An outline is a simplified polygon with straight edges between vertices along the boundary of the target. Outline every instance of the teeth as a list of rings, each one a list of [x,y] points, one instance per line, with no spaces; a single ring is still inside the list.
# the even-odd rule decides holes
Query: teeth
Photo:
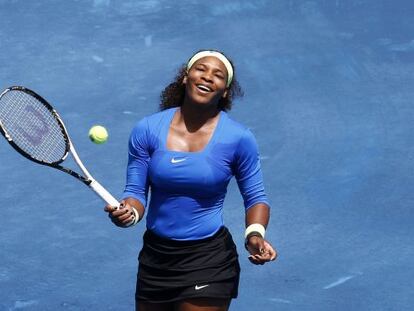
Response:
[[[202,85],[197,85],[198,88],[204,91],[211,92],[212,91],[209,87]]]

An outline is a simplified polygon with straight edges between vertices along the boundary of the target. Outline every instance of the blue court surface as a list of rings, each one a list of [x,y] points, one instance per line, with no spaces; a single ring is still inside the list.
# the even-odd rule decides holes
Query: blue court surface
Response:
[[[252,129],[260,147],[266,190],[272,204],[272,217],[267,236],[279,252],[279,260],[263,267],[250,264],[243,246],[244,212],[236,183],[231,183],[225,203],[225,222],[230,229],[238,246],[242,270],[239,298],[233,301],[231,310],[243,311],[304,310],[414,310],[414,243],[414,5],[412,1],[364,0],[323,0],[317,1],[271,0],[244,1],[152,0],[0,0],[0,89],[21,84],[38,92],[54,105],[63,118],[80,157],[93,176],[119,198],[124,186],[128,135],[134,124],[144,116],[157,111],[160,91],[174,78],[178,68],[195,51],[205,48],[221,49],[233,59],[245,96],[235,103],[231,116]],[[85,186],[62,172],[32,163],[18,154],[0,136],[0,310],[133,310],[137,258],[145,221],[130,230],[113,227],[103,210],[104,203]],[[106,126],[111,135],[105,145],[93,145],[86,134],[94,123]]]

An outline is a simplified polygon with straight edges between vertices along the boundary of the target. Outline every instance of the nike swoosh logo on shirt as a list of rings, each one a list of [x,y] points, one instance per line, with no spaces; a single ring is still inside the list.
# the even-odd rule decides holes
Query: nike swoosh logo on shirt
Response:
[[[185,161],[187,158],[181,158],[175,159],[177,158],[172,158],[171,161],[171,163],[175,164],[178,163]]]
[[[209,286],[210,285],[204,285],[200,286],[196,285],[195,288],[195,290],[200,290]]]

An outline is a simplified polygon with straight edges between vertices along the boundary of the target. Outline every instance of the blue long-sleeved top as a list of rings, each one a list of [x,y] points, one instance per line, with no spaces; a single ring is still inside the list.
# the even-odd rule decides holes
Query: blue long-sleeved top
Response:
[[[146,220],[148,228],[160,236],[176,240],[194,240],[201,239],[214,235],[223,225],[222,210],[228,184],[231,178],[235,176],[244,201],[246,210],[257,203],[264,203],[269,205],[264,189],[257,145],[253,135],[247,128],[232,119],[224,112],[220,112],[219,120],[215,130],[210,140],[203,150],[196,152],[188,152],[172,151],[167,149],[167,139],[169,127],[177,108],[172,108],[151,115],[141,120],[134,128],[130,136],[126,186],[122,198],[132,197],[137,199],[145,206],[147,205],[149,188],[150,192],[148,211]]]

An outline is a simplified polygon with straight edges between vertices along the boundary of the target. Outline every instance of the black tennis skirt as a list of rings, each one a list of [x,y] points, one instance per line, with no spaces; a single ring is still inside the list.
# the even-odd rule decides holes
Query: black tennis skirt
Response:
[[[209,238],[195,241],[181,241],[171,240],[160,237],[148,230],[144,234],[144,244],[139,256],[139,265],[136,290],[136,300],[157,303],[177,301],[189,298],[205,297],[220,298],[237,298],[240,270],[236,246],[227,228],[222,227],[215,235]]]

